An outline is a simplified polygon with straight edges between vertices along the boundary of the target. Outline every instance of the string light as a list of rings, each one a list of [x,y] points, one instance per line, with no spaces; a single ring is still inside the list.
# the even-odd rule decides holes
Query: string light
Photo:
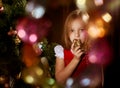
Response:
[[[2,2],[2,0],[0,0],[0,11],[3,11],[4,9]]]

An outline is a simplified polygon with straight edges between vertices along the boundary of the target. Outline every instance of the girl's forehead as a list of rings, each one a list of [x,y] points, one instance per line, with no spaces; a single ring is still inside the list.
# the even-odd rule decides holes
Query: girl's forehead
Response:
[[[72,20],[70,24],[71,28],[72,27],[76,26],[85,27],[85,25],[86,25],[84,21],[80,19],[74,19],[76,20]]]

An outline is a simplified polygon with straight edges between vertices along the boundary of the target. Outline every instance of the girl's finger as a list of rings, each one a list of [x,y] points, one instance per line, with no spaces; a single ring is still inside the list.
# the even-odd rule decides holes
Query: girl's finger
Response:
[[[74,48],[74,43],[72,43],[71,47],[72,51],[75,47]]]

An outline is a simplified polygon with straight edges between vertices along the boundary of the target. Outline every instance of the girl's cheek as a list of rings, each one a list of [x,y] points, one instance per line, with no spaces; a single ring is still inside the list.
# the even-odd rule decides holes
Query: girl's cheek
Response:
[[[73,39],[72,35],[69,35],[69,38],[72,43]]]
[[[69,37],[70,37],[71,42],[73,42],[74,38],[75,37],[71,34]]]
[[[82,43],[85,41],[88,35],[86,31],[82,31],[84,32],[81,32],[80,37]]]

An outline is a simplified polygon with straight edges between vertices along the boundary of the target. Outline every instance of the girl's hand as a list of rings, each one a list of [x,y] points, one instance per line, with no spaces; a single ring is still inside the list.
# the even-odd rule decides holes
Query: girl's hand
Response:
[[[81,60],[81,56],[85,53],[84,52],[81,48],[80,46],[76,46],[75,48],[75,42],[73,42],[73,44],[71,46],[71,50],[74,55],[75,58]]]

